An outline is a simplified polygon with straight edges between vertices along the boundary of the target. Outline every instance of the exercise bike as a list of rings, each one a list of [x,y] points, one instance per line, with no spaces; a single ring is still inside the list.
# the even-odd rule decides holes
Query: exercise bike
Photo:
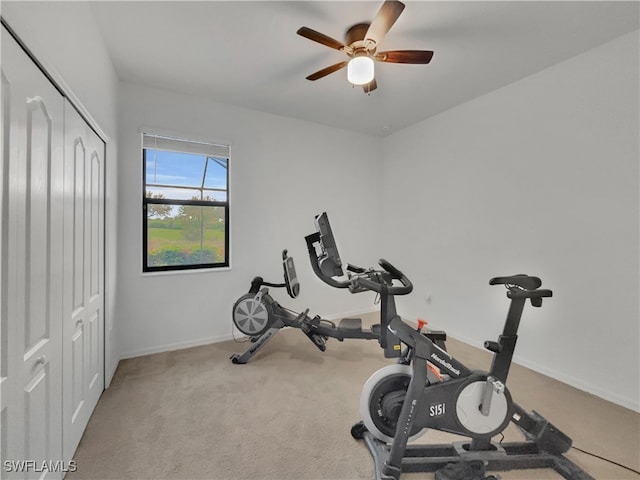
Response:
[[[359,293],[371,289],[352,286],[357,277],[363,286],[369,282],[376,286],[380,299],[380,323],[372,325],[369,329],[363,328],[361,318],[344,318],[338,324],[317,316],[310,317],[308,309],[298,313],[284,307],[272,298],[267,287],[285,288],[291,298],[296,298],[300,290],[293,259],[287,255],[287,250],[283,250],[284,283],[271,283],[258,276],[252,280],[249,292],[238,299],[233,306],[232,321],[238,330],[249,337],[252,344],[243,354],[233,354],[230,358],[234,364],[246,364],[275,335],[284,327],[299,328],[318,349],[324,352],[328,338],[334,338],[341,342],[347,339],[377,340],[384,351],[386,357],[395,358],[403,354],[400,341],[387,330],[387,325],[396,314],[394,296],[409,294],[413,288],[410,281],[386,260],[380,260],[381,269],[368,269],[346,264],[346,277],[326,211],[315,218],[316,232],[305,237],[313,271],[322,281],[333,287],[348,289],[352,293]],[[432,341],[445,348],[446,334],[441,331],[426,331]]]
[[[483,346],[494,354],[489,372],[471,370],[418,331],[405,323],[396,315],[387,327],[406,347],[407,352],[398,364],[386,366],[374,373],[364,385],[360,403],[361,421],[352,427],[351,434],[357,439],[363,439],[374,459],[376,480],[398,480],[402,472],[435,472],[438,480],[457,480],[469,478],[496,478],[484,476],[485,471],[499,471],[538,468],[552,468],[568,480],[594,480],[590,476],[562,455],[571,447],[572,440],[536,412],[528,413],[514,402],[506,384],[516,343],[520,319],[527,299],[535,307],[540,307],[544,298],[552,296],[552,290],[540,289],[540,278],[526,275],[491,278],[490,285],[504,284],[511,301],[503,331],[497,342],[487,341]],[[450,445],[407,445],[430,428],[467,437],[470,441],[454,443]],[[504,431],[511,421],[525,434],[526,442],[493,444],[492,438]],[[368,283],[367,288],[376,288]]]

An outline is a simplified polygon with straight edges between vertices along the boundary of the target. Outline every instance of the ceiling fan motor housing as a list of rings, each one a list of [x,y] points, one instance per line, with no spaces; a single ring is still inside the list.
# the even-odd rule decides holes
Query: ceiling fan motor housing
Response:
[[[370,25],[369,23],[361,23],[351,26],[345,33],[345,44],[355,49],[359,45],[353,45],[357,42],[363,42]]]

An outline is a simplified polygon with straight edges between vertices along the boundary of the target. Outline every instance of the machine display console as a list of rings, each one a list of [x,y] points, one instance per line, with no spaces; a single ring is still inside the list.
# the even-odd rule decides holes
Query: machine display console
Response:
[[[340,277],[344,275],[342,264],[328,218],[327,213],[325,212],[317,216],[315,220],[316,229],[320,235],[320,241],[322,252],[319,257],[319,264],[323,274],[329,277]]]

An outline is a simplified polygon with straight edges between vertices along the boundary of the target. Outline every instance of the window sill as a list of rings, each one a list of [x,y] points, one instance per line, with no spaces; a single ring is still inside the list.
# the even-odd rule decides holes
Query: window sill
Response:
[[[176,275],[192,274],[205,273],[213,273],[230,271],[233,267],[229,266],[228,267],[206,268],[174,270],[158,271],[140,272],[142,277],[153,276]]]

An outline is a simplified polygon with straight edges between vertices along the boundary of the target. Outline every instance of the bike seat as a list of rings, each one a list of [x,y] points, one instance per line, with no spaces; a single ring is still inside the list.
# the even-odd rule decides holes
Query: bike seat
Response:
[[[493,285],[501,284],[508,285],[516,285],[524,289],[529,290],[534,290],[540,287],[542,283],[539,277],[531,276],[524,274],[517,274],[515,275],[491,278],[488,284]]]

